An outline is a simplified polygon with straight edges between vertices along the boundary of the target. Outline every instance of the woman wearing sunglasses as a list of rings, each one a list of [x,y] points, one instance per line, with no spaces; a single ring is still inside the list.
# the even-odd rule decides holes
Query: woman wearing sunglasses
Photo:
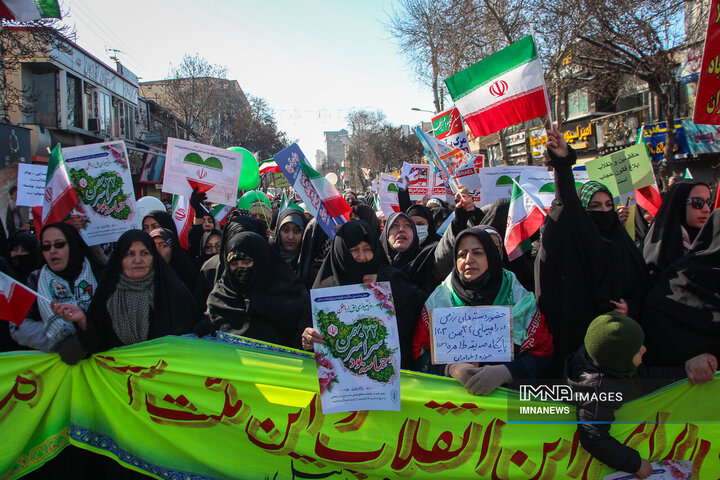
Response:
[[[89,354],[103,351],[120,346],[133,344],[168,335],[179,335],[188,333],[199,319],[196,305],[190,292],[160,255],[150,235],[140,230],[130,230],[121,235],[110,257],[97,291],[86,311],[71,303],[53,303],[53,311],[64,319],[77,325],[77,334],[69,337],[58,346],[58,352],[65,363],[73,365]]]
[[[40,233],[41,249],[45,265],[31,274],[28,280],[28,286],[55,302],[75,305],[86,312],[96,290],[104,267],[83,240],[75,228],[65,223],[54,223],[44,227]],[[20,326],[10,325],[11,335],[18,343],[38,350],[53,351],[58,343],[67,337],[76,333],[75,326],[54,313],[49,303],[41,300],[34,305],[27,318]]]
[[[662,271],[668,267],[674,262],[687,254],[698,233],[706,222],[712,210],[710,188],[705,184],[700,182],[688,180],[682,180],[672,185],[664,195],[663,202],[653,223],[645,238],[643,249],[643,255],[650,269],[654,285]]]

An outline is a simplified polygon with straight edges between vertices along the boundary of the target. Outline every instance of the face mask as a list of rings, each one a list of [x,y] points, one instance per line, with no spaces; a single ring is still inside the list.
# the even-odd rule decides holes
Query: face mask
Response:
[[[430,228],[426,225],[416,225],[416,229],[418,237],[418,240],[419,244],[422,244],[428,236],[428,228]]]
[[[601,232],[610,232],[612,229],[616,221],[618,221],[617,213],[613,210],[609,211],[587,211],[590,217]]]
[[[252,267],[237,267],[232,273],[236,280],[241,284],[245,284],[250,280],[250,276],[252,272]]]

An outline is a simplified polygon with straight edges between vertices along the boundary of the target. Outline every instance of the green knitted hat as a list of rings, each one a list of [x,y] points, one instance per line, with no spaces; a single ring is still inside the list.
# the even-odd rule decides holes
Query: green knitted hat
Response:
[[[587,330],[584,342],[585,347],[592,360],[601,367],[625,375],[633,375],[636,369],[633,363],[633,357],[638,353],[644,342],[644,333],[640,325],[634,320],[622,314],[612,312],[597,317],[592,321]]]

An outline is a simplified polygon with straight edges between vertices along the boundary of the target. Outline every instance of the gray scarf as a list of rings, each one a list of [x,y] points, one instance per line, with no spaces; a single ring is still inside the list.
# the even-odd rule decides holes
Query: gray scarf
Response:
[[[130,279],[122,272],[115,290],[108,300],[107,307],[113,329],[118,338],[123,344],[128,345],[146,341],[148,337],[149,327],[149,313],[153,305],[154,291],[154,269],[151,269],[148,274],[140,279]]]

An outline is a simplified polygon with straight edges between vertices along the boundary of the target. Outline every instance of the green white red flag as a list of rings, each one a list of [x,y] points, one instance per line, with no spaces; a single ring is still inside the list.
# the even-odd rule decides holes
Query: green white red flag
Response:
[[[172,208],[172,216],[178,233],[178,237],[181,247],[187,250],[189,248],[188,235],[191,226],[192,226],[195,215],[194,209],[190,206],[188,197],[177,195],[173,195]]]
[[[39,20],[43,18],[61,18],[61,14],[59,4],[57,0],[0,0],[0,19],[5,19],[20,22],[30,22]]]
[[[280,208],[279,206],[278,214],[282,213],[285,209],[290,208],[294,209],[304,214],[304,210],[296,203],[289,200],[284,191],[282,194]]]
[[[293,144],[274,155],[274,159],[293,188],[305,204],[307,209],[315,218],[329,238],[334,238],[336,232],[335,227],[341,225],[349,220],[351,209],[340,193],[330,182],[311,167],[297,144]]]
[[[271,158],[260,162],[258,166],[259,168],[259,175],[263,175],[263,174],[272,172],[281,173],[281,170],[273,158]]]
[[[224,225],[226,221],[228,216],[236,207],[234,206],[224,205],[218,204],[211,212],[213,217],[219,224]]]
[[[445,80],[446,85],[459,111],[475,136],[487,136],[509,126],[549,114],[549,109],[542,66],[538,57],[537,50],[532,36],[528,36]]]
[[[79,196],[69,178],[62,155],[60,144],[57,144],[50,154],[47,172],[43,207],[42,214],[42,225],[58,222],[62,222],[65,218],[80,202]]]

